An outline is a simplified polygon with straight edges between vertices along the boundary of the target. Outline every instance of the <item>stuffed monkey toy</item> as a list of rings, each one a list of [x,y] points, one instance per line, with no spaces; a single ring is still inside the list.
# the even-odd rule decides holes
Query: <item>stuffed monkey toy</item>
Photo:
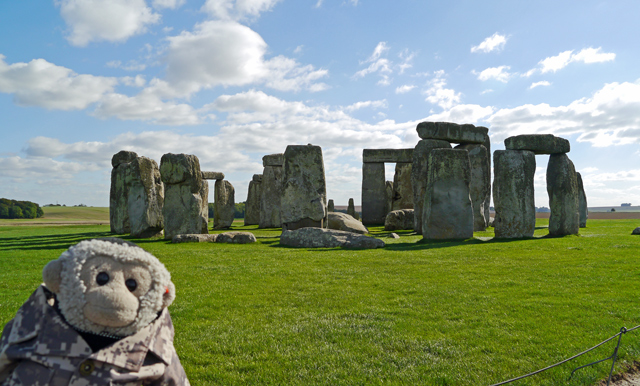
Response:
[[[36,290],[4,328],[0,342],[0,386],[48,385],[52,386],[145,385],[170,385],[181,386],[189,384],[173,345],[174,329],[167,308],[175,298],[175,288],[165,267],[157,258],[134,244],[117,238],[84,240],[66,251],[57,259],[48,263],[43,270],[43,284]]]

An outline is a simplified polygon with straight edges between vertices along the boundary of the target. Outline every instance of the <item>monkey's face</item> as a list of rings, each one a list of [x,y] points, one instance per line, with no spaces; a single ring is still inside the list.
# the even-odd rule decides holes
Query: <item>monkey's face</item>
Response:
[[[123,327],[135,322],[140,306],[140,299],[151,289],[152,279],[148,269],[140,264],[119,262],[110,257],[98,255],[87,260],[81,270],[80,277],[86,287],[85,296],[86,302],[82,310],[85,317],[93,323],[110,327]]]

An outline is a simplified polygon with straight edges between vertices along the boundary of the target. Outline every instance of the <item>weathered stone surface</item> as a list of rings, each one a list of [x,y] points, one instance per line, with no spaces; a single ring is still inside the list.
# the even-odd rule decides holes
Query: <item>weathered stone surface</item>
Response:
[[[385,220],[384,230],[409,230],[413,229],[414,225],[414,209],[403,209],[401,210],[395,210],[388,213]]]
[[[260,221],[260,208],[261,182],[255,181],[255,174],[253,179],[249,184],[247,198],[245,205],[245,210],[244,225],[258,225]]]
[[[194,155],[178,154],[164,154],[161,160],[160,169],[161,176],[165,186],[165,199],[163,209],[165,232],[165,239],[170,239],[179,234],[207,234],[208,212],[208,182],[202,179],[202,175],[198,158]]]
[[[414,229],[418,234],[422,234],[422,219],[423,203],[424,203],[429,166],[428,157],[432,149],[441,148],[451,149],[451,146],[449,142],[441,140],[420,140],[416,146],[413,153],[413,158],[411,174],[411,178],[413,197],[414,219]]]
[[[123,150],[113,155],[111,161],[113,169],[114,167],[115,169],[118,165],[123,164],[129,163],[136,159],[138,157],[136,153],[135,152]]]
[[[333,199],[329,199],[328,203],[328,207],[327,208],[328,212],[334,212],[335,210],[334,200]]]
[[[487,167],[489,184],[487,194],[484,205],[484,209],[485,219],[489,222],[490,215],[491,189],[491,183],[492,179],[491,172],[492,168],[491,149],[491,143],[489,135],[486,135],[485,140],[483,144],[487,151]],[[486,127],[478,126],[484,129],[488,130]]]
[[[164,220],[162,212],[164,201],[164,184],[162,183],[159,168],[155,161],[146,157],[138,157],[129,164],[128,171],[126,178],[126,184],[128,188],[128,211],[131,236],[141,238],[148,238],[160,236],[164,227]]]
[[[214,197],[215,201],[214,206],[214,229],[225,229],[230,227],[233,222],[235,211],[235,189],[229,181],[225,180],[216,180],[214,189]]]
[[[463,149],[468,151],[471,168],[470,191],[470,197],[472,201],[474,220],[474,231],[482,231],[486,230],[488,220],[485,216],[485,202],[490,196],[490,170],[488,162],[488,153],[484,145],[474,144],[465,144],[454,147],[457,149]]]
[[[363,163],[411,163],[413,156],[413,151],[412,147],[407,149],[363,149]]]
[[[278,153],[276,154],[266,155],[262,157],[264,167],[271,166],[282,167],[284,162],[284,154],[282,153]]]
[[[172,239],[172,243],[198,242],[209,242],[211,243],[216,242],[217,234],[181,234],[175,235]]]
[[[394,233],[391,233],[386,237],[396,239],[400,239],[400,236],[398,234]]]
[[[636,227],[632,232],[632,235],[640,235],[640,227]]]
[[[347,214],[355,218],[356,218],[356,216],[354,200],[353,198],[349,198],[347,212]]]
[[[224,173],[218,172],[206,171],[202,171],[202,178],[208,180],[223,180],[225,177]]]
[[[487,227],[494,227],[494,223],[495,219],[494,217],[490,217],[488,223]]]
[[[566,154],[552,154],[549,158],[546,177],[547,183],[547,190],[549,197],[549,203],[551,212],[549,219],[549,236],[561,236],[565,235],[578,234],[579,230],[579,195],[577,177],[575,169],[573,164]]]
[[[588,209],[586,196],[585,192],[582,178],[580,173],[577,173],[577,177],[579,196],[579,227],[582,228],[586,227],[588,216]]]
[[[283,191],[281,209],[282,230],[292,230],[306,226],[316,226],[323,227],[323,221],[326,216],[326,184],[322,151],[319,146],[307,145],[288,145],[284,153],[283,176]]]
[[[109,211],[110,221],[110,229],[112,233],[122,234],[131,232],[128,205],[128,187],[126,183],[126,178],[129,173],[130,163],[121,163],[112,169],[111,178]]]
[[[384,217],[386,220],[386,215],[393,210],[393,202],[394,196],[393,181],[385,181],[385,197],[384,195],[385,202],[384,213]]]
[[[473,214],[472,205],[469,194],[470,172],[469,156],[467,150],[445,149],[435,149],[430,152],[428,161],[430,165],[423,209],[423,223],[422,230],[424,239],[465,239],[473,237]]]
[[[422,122],[418,124],[416,129],[420,138],[423,139],[433,139],[444,140],[453,143],[463,144],[472,143],[483,144],[488,132],[487,128],[479,126],[477,127],[471,124],[464,124],[460,125],[455,123],[445,122]]]
[[[535,229],[534,173],[536,168],[535,155],[532,151],[503,150],[494,151],[494,168],[493,197],[495,209],[495,216],[494,225],[496,238],[515,238],[532,237]]]
[[[506,150],[527,150],[532,151],[536,154],[549,154],[568,153],[570,150],[570,142],[563,138],[557,137],[551,134],[532,134],[528,135],[521,135],[509,137],[504,140]]]
[[[253,181],[260,183],[262,182],[262,176],[263,178],[262,174],[254,174],[252,178],[252,182]]]
[[[413,209],[413,194],[411,177],[412,173],[412,163],[396,163],[393,185],[393,200],[391,210],[409,209]]]
[[[224,243],[245,244],[252,243],[256,242],[256,237],[252,233],[248,232],[241,232],[237,231],[235,232],[227,232],[219,234],[216,240],[217,243]]]
[[[363,163],[362,195],[361,199],[362,205],[362,221],[364,225],[370,225],[383,224],[386,213],[386,197],[385,192],[386,188],[384,163]]]
[[[338,230],[309,227],[295,230],[284,231],[280,238],[280,244],[286,246],[304,248],[324,248],[341,247],[351,249],[371,249],[385,247],[384,241],[371,237],[355,233],[342,231]]]
[[[353,217],[351,215],[339,212],[330,212],[328,215],[328,228],[331,229],[346,231],[355,233],[364,234],[368,233],[368,229],[359,221]]]
[[[260,190],[260,217],[259,228],[278,228],[282,226],[280,212],[281,206],[282,190],[283,186],[282,179],[282,166],[265,166]]]

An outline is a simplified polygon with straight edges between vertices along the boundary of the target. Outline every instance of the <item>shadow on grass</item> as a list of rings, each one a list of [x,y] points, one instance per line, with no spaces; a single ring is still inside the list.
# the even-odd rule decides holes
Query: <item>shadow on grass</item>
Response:
[[[79,242],[86,239],[106,237],[113,237],[114,235],[109,232],[83,232],[85,233],[58,234],[31,236],[7,238],[3,238],[0,242],[0,250],[41,250],[66,249]]]

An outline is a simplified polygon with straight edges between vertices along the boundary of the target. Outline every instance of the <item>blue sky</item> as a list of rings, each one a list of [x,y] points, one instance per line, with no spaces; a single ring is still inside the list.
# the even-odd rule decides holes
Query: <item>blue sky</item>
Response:
[[[503,139],[516,134],[551,133],[571,140],[570,157],[583,176],[589,206],[618,205],[623,202],[640,203],[640,52],[638,48],[640,3],[635,1],[458,1],[444,2],[409,0],[57,0],[53,1],[0,1],[0,179],[0,197],[50,203],[108,206],[111,155],[125,148],[159,161],[164,152],[197,154],[203,170],[223,172],[236,189],[236,202],[245,201],[251,175],[262,172],[262,155],[283,152],[288,144],[315,144],[323,147],[328,196],[344,206],[352,196],[359,205],[363,148],[409,148],[417,144],[416,124],[427,119],[489,126],[493,151],[504,148]],[[547,156],[537,156],[536,206],[548,205],[545,180]],[[387,179],[393,179],[393,168],[389,165]]]

